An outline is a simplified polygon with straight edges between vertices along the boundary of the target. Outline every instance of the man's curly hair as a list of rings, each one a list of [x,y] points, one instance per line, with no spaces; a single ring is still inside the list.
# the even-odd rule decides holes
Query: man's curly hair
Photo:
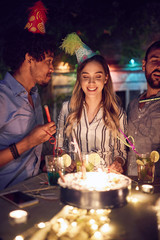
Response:
[[[14,31],[10,31],[5,37],[3,52],[3,60],[7,67],[9,67],[12,72],[13,72],[17,71],[23,62],[24,62],[26,53],[27,53],[31,56],[38,61],[42,61],[45,57],[45,53],[48,54],[48,53],[53,54],[55,50],[55,43],[53,37],[53,36],[46,34],[36,34],[32,33],[27,30],[24,29],[15,31],[15,28]]]

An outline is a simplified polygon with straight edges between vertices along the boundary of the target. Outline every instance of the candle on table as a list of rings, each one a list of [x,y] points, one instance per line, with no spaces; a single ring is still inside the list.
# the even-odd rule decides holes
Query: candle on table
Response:
[[[147,184],[143,184],[142,187],[141,187],[143,192],[148,193],[153,193],[154,189],[155,188],[151,185]]]
[[[10,219],[15,223],[25,223],[27,220],[28,213],[26,211],[22,210],[15,210],[9,213],[9,215]]]

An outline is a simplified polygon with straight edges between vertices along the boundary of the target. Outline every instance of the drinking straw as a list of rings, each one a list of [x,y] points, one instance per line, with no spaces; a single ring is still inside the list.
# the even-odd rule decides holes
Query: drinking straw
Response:
[[[76,150],[77,150],[80,160],[82,163],[82,168],[81,166],[82,172],[82,178],[83,180],[86,176],[86,169],[83,158],[82,157],[81,151],[77,141],[76,138],[75,130],[73,130],[73,136],[74,134],[73,139],[72,145],[73,144],[74,145]]]
[[[48,106],[46,105],[44,105],[44,107],[46,114],[48,122],[51,122],[51,119]]]
[[[61,170],[58,170],[59,175],[62,181],[65,182],[65,180]]]
[[[50,137],[49,142],[51,143],[49,144],[55,145],[53,147],[55,151],[56,141],[56,140],[48,131],[44,130]]]
[[[58,130],[57,133],[58,131],[57,136],[58,136],[57,139],[56,143],[57,145],[57,150],[56,154],[58,157],[58,153],[60,149],[61,154],[63,151],[60,147],[59,149],[59,145],[60,133]]]
[[[55,155],[56,141],[56,140],[48,131],[44,130],[49,136],[50,134],[51,139],[50,137],[49,141],[52,145],[53,143],[53,158]],[[48,122],[51,122],[51,119],[48,106],[46,105],[44,105],[44,107],[46,114]],[[60,178],[61,176],[62,181],[65,182],[64,178],[62,174],[61,170],[58,171]],[[58,152],[58,149],[57,150]]]
[[[56,144],[56,140],[48,131],[44,131],[49,135],[50,135],[51,139],[50,137],[49,141],[52,145],[53,143],[53,156],[55,156],[55,150]],[[51,122],[51,119],[49,109],[47,105],[44,105],[44,107],[46,114],[48,122]]]
[[[135,146],[133,144],[129,139],[123,132],[120,128],[119,130],[123,135],[125,138],[129,143],[129,144],[123,142],[125,145],[131,148],[132,148],[132,149],[136,154],[140,156],[140,154],[135,150]],[[121,138],[120,140],[122,141]]]

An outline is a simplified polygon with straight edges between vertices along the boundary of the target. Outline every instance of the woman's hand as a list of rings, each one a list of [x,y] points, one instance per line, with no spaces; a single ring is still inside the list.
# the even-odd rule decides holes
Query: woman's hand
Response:
[[[123,173],[123,160],[122,159],[118,157],[117,159],[116,157],[116,159],[110,166],[111,173],[113,171],[114,172],[115,171],[116,172]]]
[[[65,172],[69,173],[74,172],[75,168],[76,168],[76,164],[75,161],[72,160],[72,162],[70,166],[65,168]]]

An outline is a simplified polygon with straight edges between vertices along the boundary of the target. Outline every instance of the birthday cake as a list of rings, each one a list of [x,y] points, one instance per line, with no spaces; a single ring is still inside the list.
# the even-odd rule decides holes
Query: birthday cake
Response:
[[[82,178],[82,172],[75,173],[71,173],[64,176],[64,181],[59,178],[58,182],[61,188],[61,200],[64,204],[68,204],[77,207],[87,209],[112,208],[122,206],[127,203],[126,199],[129,193],[131,186],[131,179],[121,174],[101,172],[87,172],[85,178]]]

